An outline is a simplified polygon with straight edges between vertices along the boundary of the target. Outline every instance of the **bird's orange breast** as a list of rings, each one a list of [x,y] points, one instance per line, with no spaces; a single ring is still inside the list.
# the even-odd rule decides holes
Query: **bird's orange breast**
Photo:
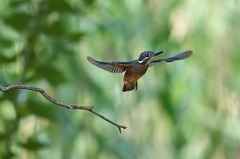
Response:
[[[139,65],[140,66],[134,66],[133,64],[133,66],[127,69],[124,75],[124,81],[128,81],[132,83],[133,84],[141,77],[146,73],[148,67],[143,66]]]

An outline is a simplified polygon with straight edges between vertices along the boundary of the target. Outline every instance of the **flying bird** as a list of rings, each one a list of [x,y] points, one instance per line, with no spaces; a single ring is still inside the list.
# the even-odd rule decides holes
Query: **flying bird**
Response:
[[[137,90],[138,84],[137,82],[139,78],[141,78],[146,72],[148,68],[153,66],[161,62],[172,62],[178,60],[186,59],[192,55],[192,51],[186,51],[170,57],[169,58],[161,59],[155,59],[153,58],[165,51],[166,50],[162,50],[162,51],[155,52],[151,51],[145,51],[141,53],[138,59],[131,61],[126,62],[122,61],[103,62],[99,61],[96,60],[91,57],[87,56],[87,60],[92,64],[102,69],[112,73],[121,73],[125,72],[123,80],[124,80],[124,83],[122,91],[124,92],[128,91]]]

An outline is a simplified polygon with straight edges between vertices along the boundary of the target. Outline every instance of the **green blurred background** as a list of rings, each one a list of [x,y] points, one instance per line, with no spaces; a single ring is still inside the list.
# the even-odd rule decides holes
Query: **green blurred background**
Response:
[[[95,105],[94,110],[114,121],[128,127],[120,135],[117,128],[89,112],[81,110],[69,110],[51,104],[37,92],[22,90],[5,93],[0,92],[0,158],[29,159],[145,159],[240,159],[240,120],[239,116],[240,72],[240,58],[239,54],[240,46],[240,0],[170,0],[166,1],[160,0],[68,0],[0,0],[0,86],[23,84],[43,88],[50,96],[64,103],[86,105]],[[195,53],[188,59],[171,63],[161,63],[149,69],[145,76],[140,79],[138,90],[122,93],[123,74],[111,74],[92,65],[86,60],[86,56],[91,56],[102,61],[112,61],[116,60],[127,61],[137,59],[140,53],[146,50],[158,51],[167,50],[159,58],[167,57],[190,49]]]

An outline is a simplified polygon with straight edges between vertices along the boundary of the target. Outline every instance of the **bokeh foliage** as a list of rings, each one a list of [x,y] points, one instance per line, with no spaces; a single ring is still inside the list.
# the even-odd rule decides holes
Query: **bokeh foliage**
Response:
[[[5,93],[0,93],[0,158],[31,158],[54,159],[97,158],[108,159],[157,158],[170,159],[174,158],[185,159],[201,159],[210,158],[237,159],[240,155],[240,125],[239,112],[240,76],[239,69],[240,31],[240,2],[236,0],[227,1],[221,0],[210,1],[184,0],[180,1],[174,0],[164,1],[160,0],[126,0],[120,1],[88,0],[0,0],[0,85],[5,86],[19,84],[25,84],[43,88],[54,98],[65,103],[85,105],[94,105],[96,111],[120,124],[129,127],[120,134],[114,126],[85,111],[73,111],[58,107],[48,102],[39,93],[22,90]],[[139,80],[139,90],[125,93],[121,92],[123,82],[121,74],[111,74],[89,64],[86,60],[86,56],[91,56],[101,61],[126,60],[136,59],[139,53],[146,50],[167,50],[161,57],[167,57],[186,50],[193,50],[194,55],[187,60],[171,63],[161,63],[148,70],[147,74]]]

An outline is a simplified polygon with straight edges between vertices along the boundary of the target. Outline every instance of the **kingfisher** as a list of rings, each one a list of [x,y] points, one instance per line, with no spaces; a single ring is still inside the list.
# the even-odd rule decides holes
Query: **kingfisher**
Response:
[[[178,60],[186,59],[192,55],[192,51],[186,51],[170,57],[169,58],[161,59],[154,59],[156,56],[161,54],[166,51],[164,50],[156,52],[150,51],[145,51],[141,53],[138,59],[131,61],[126,62],[122,61],[118,61],[106,62],[98,61],[93,58],[89,56],[87,56],[87,60],[92,64],[102,69],[111,73],[121,73],[125,72],[123,80],[124,80],[124,83],[122,91],[124,92],[128,91],[137,90],[138,84],[137,82],[139,78],[140,78],[145,74],[149,67],[151,67],[161,62],[172,62]]]

